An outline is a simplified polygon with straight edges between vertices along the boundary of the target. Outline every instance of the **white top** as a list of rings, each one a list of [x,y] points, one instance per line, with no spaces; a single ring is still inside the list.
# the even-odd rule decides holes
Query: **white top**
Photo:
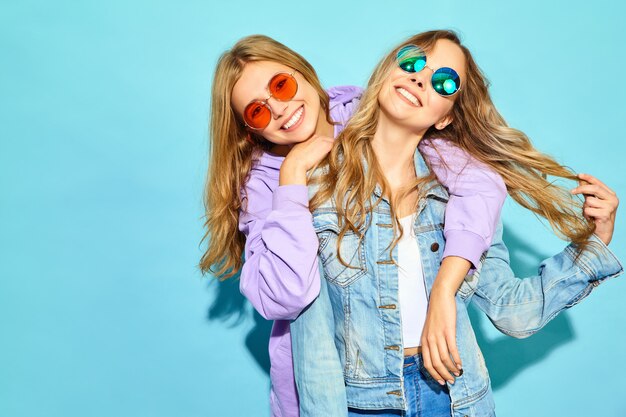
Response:
[[[420,340],[426,317],[428,303],[420,254],[418,246],[413,229],[415,214],[399,219],[404,232],[398,243],[398,283],[404,348],[420,346]]]

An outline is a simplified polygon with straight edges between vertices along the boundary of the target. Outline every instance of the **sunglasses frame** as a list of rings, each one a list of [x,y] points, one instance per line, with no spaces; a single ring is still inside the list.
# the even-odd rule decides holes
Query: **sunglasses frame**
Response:
[[[296,71],[294,70],[290,73],[285,71],[281,71],[276,73],[271,77],[266,86],[266,90],[268,91],[269,95],[266,99],[262,100],[256,99],[251,100],[244,108],[244,110],[242,118],[245,126],[249,129],[257,131],[265,129],[271,121],[264,127],[256,128],[249,125],[245,119],[245,111],[250,105],[254,103],[258,103],[262,105],[267,108],[270,112],[272,118],[274,118],[273,112],[271,107],[267,103],[269,99],[273,97],[278,101],[283,102],[287,102],[292,100],[298,92],[299,86],[295,76]],[[284,100],[274,97],[270,90],[270,85],[273,79],[280,74],[285,74],[292,78],[296,84],[296,89],[293,96],[290,99]]]
[[[450,97],[456,95],[460,91],[462,87],[461,78],[457,71],[450,67],[442,67],[434,69],[425,63],[423,67],[418,71],[407,71],[399,64],[401,63],[400,58],[398,54],[403,50],[408,47],[413,47],[418,50],[422,52],[425,61],[427,61],[426,53],[418,46],[414,44],[407,44],[398,49],[396,56],[396,63],[400,69],[404,72],[408,74],[413,74],[422,71],[425,67],[431,70],[433,74],[430,79],[431,86],[439,96],[444,97]],[[457,76],[459,80],[459,87],[451,94],[444,95],[438,92],[435,88],[433,84],[433,78],[436,72],[442,69],[448,69],[453,71]]]

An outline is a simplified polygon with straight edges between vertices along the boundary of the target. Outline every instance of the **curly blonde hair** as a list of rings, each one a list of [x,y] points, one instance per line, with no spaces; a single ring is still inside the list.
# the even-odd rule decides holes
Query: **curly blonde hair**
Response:
[[[411,37],[395,48],[378,64],[371,77],[358,109],[334,145],[329,155],[321,165],[322,173],[315,179],[319,187],[309,206],[313,210],[332,197],[337,206],[340,228],[338,247],[345,233],[353,232],[363,236],[362,229],[366,226],[366,214],[374,208],[369,203],[377,184],[382,188],[382,195],[388,195],[389,188],[378,164],[371,143],[377,127],[380,110],[378,99],[382,86],[389,73],[396,64],[396,53],[403,45],[412,44],[419,46],[427,53],[432,50],[438,40],[446,39],[460,46],[466,59],[467,73],[462,87],[457,96],[452,109],[453,122],[440,131],[431,126],[422,139],[441,138],[448,140],[501,175],[507,187],[508,192],[515,201],[538,216],[545,218],[558,236],[576,244],[580,251],[586,247],[595,228],[594,223],[583,218],[581,201],[572,195],[567,189],[548,180],[548,176],[577,180],[575,173],[558,163],[551,157],[538,151],[523,132],[509,127],[492,102],[488,89],[489,83],[470,53],[453,31],[437,30],[422,33]],[[432,178],[432,174],[427,178],[417,178],[413,184],[393,198],[390,204],[393,217],[395,205],[407,194],[416,190],[422,196],[425,191],[423,185],[428,184]],[[394,228],[399,225],[396,217]]]

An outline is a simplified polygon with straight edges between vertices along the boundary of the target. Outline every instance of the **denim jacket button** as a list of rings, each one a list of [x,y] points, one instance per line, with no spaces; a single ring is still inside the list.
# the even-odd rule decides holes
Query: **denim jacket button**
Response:
[[[432,252],[437,252],[437,251],[439,248],[439,244],[436,242],[434,242],[431,246],[430,248]]]

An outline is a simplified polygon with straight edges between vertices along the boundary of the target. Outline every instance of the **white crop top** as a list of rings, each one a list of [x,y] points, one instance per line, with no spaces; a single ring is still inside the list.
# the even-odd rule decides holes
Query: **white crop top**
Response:
[[[404,231],[402,238],[398,241],[398,283],[404,348],[420,346],[420,340],[425,321],[428,303],[420,253],[413,229],[415,215],[413,214],[399,219]]]

